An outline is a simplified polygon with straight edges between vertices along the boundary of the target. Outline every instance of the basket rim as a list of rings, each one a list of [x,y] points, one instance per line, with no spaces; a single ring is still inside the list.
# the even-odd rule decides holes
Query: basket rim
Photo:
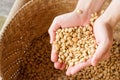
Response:
[[[13,20],[14,21],[16,16],[18,16],[21,11],[26,7],[31,4],[34,0],[31,0],[29,1],[22,6],[21,7],[21,8],[17,10],[15,14],[11,19],[10,21],[6,26],[2,27],[1,26],[0,37],[0,45],[2,40],[3,34],[4,34],[6,29],[7,29],[8,25],[9,27],[12,22],[13,24]],[[2,77],[1,66],[2,66],[1,62],[2,52],[0,55],[0,80]],[[2,33],[2,31],[3,31],[3,32]],[[0,50],[1,50],[1,49],[0,48]]]
[[[1,40],[4,33],[7,27],[14,21],[16,16],[19,15],[20,12],[26,7],[31,4],[34,0],[31,0],[29,1],[22,6],[21,7],[21,8],[17,10],[15,14],[11,19],[7,25],[1,28],[0,35],[0,40]]]
[[[17,10],[15,14],[11,19],[7,25],[1,28],[0,35],[0,43],[1,41],[1,40],[5,31],[8,26],[10,26],[10,24],[11,24],[15,21],[17,16],[20,14],[22,13],[20,12],[24,12],[24,10],[28,8],[28,10],[30,6],[34,4],[34,3],[38,1],[43,1],[41,0],[31,0],[29,1],[22,6],[21,7],[19,10]],[[41,10],[47,7],[48,7],[48,6],[42,5]],[[64,3],[69,1],[66,0],[64,1],[60,1]],[[53,4],[49,4],[49,7],[50,6],[55,5],[54,2]],[[71,2],[72,1],[68,2],[71,3]],[[57,0],[55,1],[58,2]],[[49,1],[47,2],[49,3]],[[56,4],[58,4],[57,2]]]

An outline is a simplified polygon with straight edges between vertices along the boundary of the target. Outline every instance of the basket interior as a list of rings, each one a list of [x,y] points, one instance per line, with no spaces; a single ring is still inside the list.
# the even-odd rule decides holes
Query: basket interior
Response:
[[[106,74],[108,74],[104,72],[107,71],[105,67],[103,66],[104,65],[109,66],[110,65],[106,63],[110,63],[112,62],[108,62],[102,63],[103,65],[98,65],[98,66],[94,68],[94,67],[91,66],[86,69],[81,71],[77,74],[73,76],[69,77],[68,78],[65,74],[65,71],[62,71],[54,69],[54,66],[50,59],[51,45],[49,44],[49,40],[48,29],[53,20],[55,16],[68,12],[72,11],[74,9],[77,2],[77,0],[73,0],[69,1],[65,0],[40,0],[33,0],[27,5],[22,8],[16,15],[10,23],[6,28],[3,34],[0,45],[1,47],[2,57],[1,68],[2,76],[4,80],[81,80],[88,80],[94,78],[95,76],[101,79],[103,77],[96,73]],[[120,61],[119,59],[114,59],[114,58],[110,60]],[[100,69],[100,67],[104,67],[103,68],[101,71],[96,69]],[[119,75],[117,74],[114,76],[119,78]],[[92,72],[93,72],[93,75],[87,75]],[[115,73],[111,73],[110,76],[114,74]],[[117,69],[113,69],[115,70],[116,73],[117,71]],[[120,57],[120,54],[117,55],[118,56]],[[116,55],[115,56],[113,57],[116,57]],[[94,71],[89,71],[92,70]],[[98,80],[100,79],[95,79]]]

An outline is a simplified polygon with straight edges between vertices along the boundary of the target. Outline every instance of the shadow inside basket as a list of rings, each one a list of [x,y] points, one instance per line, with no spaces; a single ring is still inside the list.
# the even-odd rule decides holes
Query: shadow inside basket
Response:
[[[0,50],[2,54],[2,64],[1,68],[2,76],[4,80],[81,80],[103,80],[101,79],[108,80],[114,80],[115,77],[117,79],[115,80],[120,80],[119,73],[120,67],[119,61],[120,53],[119,55],[120,50],[119,48],[112,50],[114,51],[118,51],[118,53],[111,53],[112,56],[109,61],[102,62],[102,63],[95,67],[90,66],[85,69],[82,70],[78,73],[74,75],[69,77],[65,75],[65,71],[56,70],[53,63],[52,63],[50,59],[51,51],[51,45],[49,44],[49,40],[48,29],[51,24],[54,17],[60,14],[61,14],[72,11],[73,10],[75,5],[76,5],[77,0],[70,0],[72,1],[63,0],[59,1],[55,0],[52,1],[56,1],[54,3],[50,0],[51,1],[44,0],[46,1],[36,0],[30,3],[21,9],[7,27],[4,33],[0,43]],[[118,46],[120,46],[119,43]]]

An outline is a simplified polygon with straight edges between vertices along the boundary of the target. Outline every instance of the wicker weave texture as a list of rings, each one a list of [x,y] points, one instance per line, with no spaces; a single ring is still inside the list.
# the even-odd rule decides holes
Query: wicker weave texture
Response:
[[[55,16],[68,12],[72,11],[75,7],[76,4],[78,0],[32,0],[29,2],[23,7],[19,11],[14,17],[8,25],[5,30],[1,39],[0,46],[0,50],[2,54],[1,63],[1,70],[2,76],[4,80],[81,80],[79,79],[85,80],[90,78],[85,74],[82,73],[85,71],[87,72],[87,70],[84,70],[77,74],[71,77],[68,77],[66,76],[64,71],[55,70],[53,66],[53,64],[50,60],[50,53],[51,47],[49,43],[49,36],[47,33],[49,27],[53,20]],[[120,60],[118,59],[114,59],[117,56],[113,56],[113,57],[114,58],[110,60],[116,60],[116,62],[119,62]],[[103,65],[106,65],[108,64],[104,63],[103,64],[102,66],[100,65],[99,64],[97,68],[102,67],[104,68],[104,66]],[[95,70],[91,65],[90,69],[94,69],[92,70],[96,73],[99,71]],[[94,74],[91,78],[91,79],[95,77],[95,76],[99,78],[99,75]],[[119,78],[120,78],[118,74],[114,75]],[[102,74],[107,74],[105,73],[101,71]],[[120,54],[116,55],[120,57]],[[77,78],[80,76],[82,78]],[[112,62],[108,62],[109,64]],[[82,77],[83,75],[84,77],[84,78]],[[110,77],[112,74],[111,72],[111,74]]]

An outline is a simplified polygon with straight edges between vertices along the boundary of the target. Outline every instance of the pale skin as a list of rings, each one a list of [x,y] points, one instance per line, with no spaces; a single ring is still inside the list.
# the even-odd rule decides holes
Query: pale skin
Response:
[[[93,33],[95,34],[96,42],[98,43],[98,47],[92,58],[91,58],[85,62],[79,64],[72,67],[69,67],[66,72],[66,75],[70,76],[78,72],[82,69],[88,66],[93,65],[91,66],[96,66],[100,61],[108,59],[110,56],[110,50],[112,45],[113,39],[113,31],[114,27],[118,22],[120,18],[120,0],[112,0],[110,4],[103,14],[95,21],[93,28]],[[51,25],[48,32],[49,32],[50,38],[50,42],[52,45],[51,57],[51,61],[54,62],[54,67],[57,69],[63,70],[65,68],[65,64],[63,63],[59,63],[58,60],[58,56],[55,51],[55,47],[54,47],[53,43],[55,40],[55,32],[60,28],[64,28],[72,26],[77,26],[84,25],[88,23],[89,23],[89,21],[91,13],[95,12],[99,12],[100,11],[102,6],[105,1],[106,0],[78,0],[78,3],[74,11],[55,17],[52,24]],[[76,10],[82,10],[83,12],[82,14],[78,14],[77,15]]]

